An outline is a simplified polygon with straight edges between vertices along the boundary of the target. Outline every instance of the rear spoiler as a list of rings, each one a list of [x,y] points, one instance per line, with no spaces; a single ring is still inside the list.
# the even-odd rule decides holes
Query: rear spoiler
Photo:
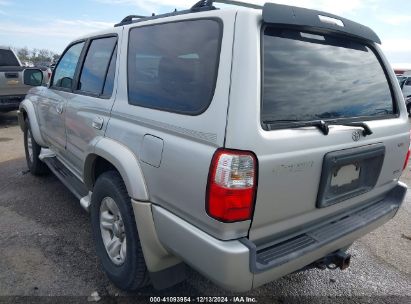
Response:
[[[327,34],[337,34],[381,44],[381,40],[373,30],[365,26],[347,19],[331,14],[320,11],[290,6],[271,3],[266,3],[263,8],[263,21],[268,24],[277,25],[284,25],[296,27],[305,30],[319,32]]]

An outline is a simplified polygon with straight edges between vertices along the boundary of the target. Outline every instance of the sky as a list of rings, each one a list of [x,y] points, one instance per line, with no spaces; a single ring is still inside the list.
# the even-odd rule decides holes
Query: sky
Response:
[[[66,0],[0,0],[0,45],[34,48],[45,48],[60,54],[69,42],[80,36],[113,26],[127,15],[133,14],[146,15],[169,12],[175,9],[185,9],[190,7],[198,0]],[[382,41],[382,47],[391,64],[395,68],[411,68],[411,1],[405,0],[344,0],[340,1],[330,0],[278,0],[273,2],[321,10],[339,15],[371,27],[380,37]],[[267,1],[259,0],[249,0],[250,3],[261,4]]]

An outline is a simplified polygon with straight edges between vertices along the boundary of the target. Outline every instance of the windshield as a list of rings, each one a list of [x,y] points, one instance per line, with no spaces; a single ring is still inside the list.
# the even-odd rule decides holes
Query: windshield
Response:
[[[19,64],[13,52],[9,50],[0,50],[0,66],[19,66]]]
[[[368,46],[352,41],[334,37],[314,35],[297,31],[271,28],[267,27],[264,32],[263,41],[263,69],[262,120],[268,122],[306,121],[361,117],[372,117],[385,116],[394,113],[393,102],[390,87],[382,67],[374,52]]]

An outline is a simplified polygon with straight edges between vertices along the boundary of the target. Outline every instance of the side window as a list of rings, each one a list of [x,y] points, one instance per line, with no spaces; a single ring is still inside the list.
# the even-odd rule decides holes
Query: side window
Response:
[[[130,30],[128,60],[128,95],[129,103],[133,105],[173,112],[192,115],[200,114],[208,108],[214,93],[219,61],[221,38],[221,27],[219,22],[215,20],[200,19],[134,28]]]
[[[103,96],[107,96],[109,97],[111,96],[113,91],[116,66],[117,52],[117,46],[116,46],[112,56],[107,74],[104,86],[103,92]]]
[[[56,67],[54,71],[53,81],[52,86],[59,88],[71,89],[73,81],[74,76],[81,52],[85,43],[83,42],[74,45],[69,48],[65,53],[59,63]]]
[[[99,96],[103,95],[103,90],[105,86],[107,73],[110,68],[112,57],[114,58],[113,53],[116,45],[117,37],[110,37],[108,38],[103,38],[92,40],[83,65],[77,89],[83,92],[93,94]],[[109,91],[111,85],[111,91],[113,84],[106,83],[107,91]],[[114,81],[114,77],[110,75],[111,79],[107,81]],[[114,65],[111,72],[115,71],[115,67]],[[113,64],[115,65],[115,58]]]

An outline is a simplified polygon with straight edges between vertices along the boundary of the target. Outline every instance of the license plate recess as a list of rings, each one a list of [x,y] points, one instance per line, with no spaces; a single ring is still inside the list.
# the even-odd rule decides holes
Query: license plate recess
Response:
[[[317,199],[317,208],[321,208],[326,207],[365,193],[373,189],[379,177],[384,159],[385,153],[385,146],[382,144],[375,144],[373,145],[343,150],[327,153],[324,158],[323,163],[321,179]]]

